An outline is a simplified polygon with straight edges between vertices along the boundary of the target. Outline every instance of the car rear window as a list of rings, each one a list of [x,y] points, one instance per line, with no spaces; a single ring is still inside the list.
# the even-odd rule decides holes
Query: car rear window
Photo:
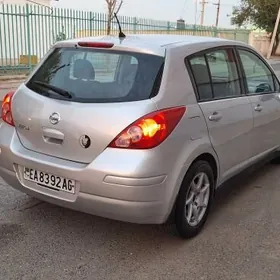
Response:
[[[56,48],[26,84],[28,88],[38,93],[49,97],[77,102],[92,103],[124,102],[133,101],[144,100],[156,95],[160,85],[164,62],[164,57],[142,53],[107,50],[101,50],[86,48]],[[71,97],[56,93],[56,88],[64,92],[68,92]]]

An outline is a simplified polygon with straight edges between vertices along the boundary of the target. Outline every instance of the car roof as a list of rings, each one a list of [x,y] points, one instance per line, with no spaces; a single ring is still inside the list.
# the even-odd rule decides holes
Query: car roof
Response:
[[[59,42],[54,46],[65,45],[77,45],[80,41],[87,42],[110,42],[114,44],[114,49],[122,48],[122,49],[126,48],[132,50],[134,49],[138,51],[141,50],[144,52],[156,54],[160,55],[164,55],[166,48],[175,48],[179,46],[186,45],[203,45],[207,48],[207,44],[213,45],[213,43],[219,45],[223,43],[226,45],[233,44],[231,45],[236,45],[235,41],[228,40],[214,37],[183,35],[156,34],[145,34],[137,35],[128,35],[124,38],[121,39],[117,36],[106,36],[90,37],[78,38],[65,41]]]

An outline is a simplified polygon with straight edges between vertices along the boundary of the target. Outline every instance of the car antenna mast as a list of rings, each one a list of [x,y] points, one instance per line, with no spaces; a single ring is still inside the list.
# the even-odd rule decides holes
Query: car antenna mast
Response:
[[[122,31],[121,26],[116,13],[114,13],[114,15],[116,19],[118,25],[119,31],[119,38],[125,38],[126,36]]]

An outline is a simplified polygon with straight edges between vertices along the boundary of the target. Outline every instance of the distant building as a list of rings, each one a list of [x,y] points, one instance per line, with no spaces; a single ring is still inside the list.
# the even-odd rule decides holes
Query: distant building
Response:
[[[185,21],[186,20],[180,19],[178,20],[177,21],[177,27],[175,27],[179,30],[184,30],[186,28]]]

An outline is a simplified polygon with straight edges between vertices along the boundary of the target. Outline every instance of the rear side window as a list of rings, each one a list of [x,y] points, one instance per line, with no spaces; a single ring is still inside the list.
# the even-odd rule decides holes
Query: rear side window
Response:
[[[190,59],[190,63],[192,72],[194,77],[197,89],[199,96],[199,100],[203,101],[212,99],[213,95],[212,91],[212,87],[209,73],[205,56],[201,55],[202,56],[197,56]]]
[[[153,91],[158,88],[153,85],[159,84],[158,78],[161,77],[160,72],[163,68],[164,58],[160,56],[138,53],[90,49],[62,48],[56,48],[34,75],[27,84],[30,89],[36,92],[53,98],[69,100],[78,102],[93,103],[122,102],[143,100],[158,94]],[[68,92],[73,98],[67,98],[57,94],[53,89],[58,89]]]
[[[213,99],[219,99],[240,96],[241,94],[241,85],[240,80],[237,69],[237,66],[233,50],[231,49],[226,49],[224,50],[219,50],[211,52],[208,52],[204,54],[196,55],[189,59],[190,64],[192,72],[196,85],[199,96],[199,101],[205,101]]]

